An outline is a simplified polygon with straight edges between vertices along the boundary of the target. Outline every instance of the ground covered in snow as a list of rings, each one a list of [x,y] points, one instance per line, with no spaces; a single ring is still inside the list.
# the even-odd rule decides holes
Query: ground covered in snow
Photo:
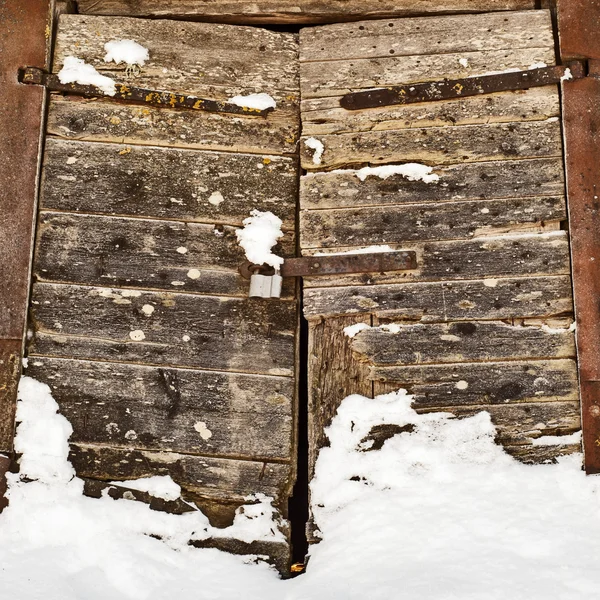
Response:
[[[306,575],[282,582],[269,566],[215,551],[189,548],[187,539],[216,534],[200,512],[177,516],[155,512],[135,501],[85,498],[81,494],[82,485],[67,462],[69,423],[60,415],[47,387],[25,377],[20,389],[18,450],[23,453],[20,475],[10,476],[10,505],[0,517],[0,598],[23,600],[223,599],[297,600],[398,599],[422,600],[555,599],[596,599],[600,583],[597,558],[600,554],[600,479],[583,476],[580,456],[569,456],[556,465],[523,466],[504,454],[493,442],[494,430],[486,413],[458,421],[442,413],[418,416],[410,407],[410,398],[401,392],[372,400],[358,396],[347,397],[329,431],[331,446],[321,451],[312,488],[314,511],[324,540],[313,548]],[[224,535],[269,539],[277,535],[268,499],[258,498]],[[382,444],[368,435],[375,426],[379,432],[383,425],[398,433]]]

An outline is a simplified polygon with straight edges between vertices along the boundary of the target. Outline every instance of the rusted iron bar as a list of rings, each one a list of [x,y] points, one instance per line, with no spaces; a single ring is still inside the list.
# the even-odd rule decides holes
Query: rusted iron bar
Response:
[[[19,78],[22,83],[42,86],[51,91],[80,95],[88,97],[105,98],[120,102],[145,105],[161,108],[196,110],[206,112],[231,114],[236,115],[265,117],[274,109],[270,108],[263,110],[239,106],[231,103],[171,92],[154,90],[132,86],[120,83],[115,83],[115,94],[111,95],[92,85],[82,85],[75,83],[62,83],[57,75],[47,73],[40,69],[31,67],[26,67],[20,71]]]
[[[286,258],[281,268],[280,274],[284,277],[319,276],[370,273],[379,273],[413,269],[417,267],[416,253],[412,251],[399,251],[393,252],[316,256],[309,256],[294,258]],[[268,267],[258,266],[247,261],[240,266],[239,271],[245,278],[249,279],[253,272],[257,271],[265,275],[273,274],[274,270]]]
[[[513,91],[545,86],[559,83],[569,68],[571,77],[575,80],[586,76],[582,62],[574,61],[566,65],[553,66],[528,70],[457,79],[448,79],[441,81],[409,84],[350,93],[341,98],[340,105],[347,110],[358,110],[385,106],[438,101],[488,94],[503,91]]]
[[[0,451],[10,455],[13,445],[15,407],[30,280],[30,264],[38,182],[39,160],[45,99],[45,89],[23,86],[17,80],[18,69],[25,64],[46,68],[48,62],[48,46],[51,27],[50,0],[6,0],[0,3],[0,20],[2,31],[0,38],[0,133],[2,150],[0,154],[0,256],[0,384]]]
[[[598,168],[600,164],[600,80],[592,76],[581,80],[564,82],[562,99],[566,160],[566,176],[573,277],[575,310],[577,325],[577,344],[581,390],[582,420],[585,468],[587,473],[600,473],[600,311],[600,172]]]

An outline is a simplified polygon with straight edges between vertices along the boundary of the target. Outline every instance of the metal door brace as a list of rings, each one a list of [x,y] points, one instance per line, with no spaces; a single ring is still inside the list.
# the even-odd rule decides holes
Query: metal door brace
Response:
[[[563,79],[580,79],[587,76],[587,69],[584,61],[572,61],[567,64],[526,70],[455,79],[446,79],[442,81],[400,85],[349,93],[340,99],[340,105],[347,110],[356,110],[386,106],[438,101],[481,95],[504,91],[514,91],[556,84]]]
[[[38,68],[32,67],[27,67],[19,71],[19,82],[26,84],[41,85],[52,91],[67,93],[97,98],[105,98],[121,102],[151,106],[160,108],[196,110],[205,112],[266,117],[274,108],[269,108],[262,110],[240,106],[231,103],[165,91],[159,91],[127,85],[120,83],[115,83],[116,92],[113,96],[106,93],[95,86],[72,83],[65,84],[61,83],[57,75],[48,73]]]

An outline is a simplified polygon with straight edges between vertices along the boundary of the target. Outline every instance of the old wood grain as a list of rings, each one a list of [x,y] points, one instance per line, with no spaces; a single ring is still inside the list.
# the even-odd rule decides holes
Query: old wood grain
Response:
[[[63,139],[161,146],[260,154],[294,154],[299,131],[298,108],[291,105],[298,101],[291,101],[289,110],[284,106],[270,113],[266,119],[258,117],[232,117],[228,115],[185,110],[174,110],[121,104],[103,100],[92,100],[54,95],[51,98],[47,124],[47,132]]]
[[[489,322],[465,322],[434,324],[396,324],[393,332],[386,328],[374,328],[360,332],[352,341],[352,346],[358,358],[376,365],[410,365],[432,363],[439,363],[547,358],[575,358],[574,333],[568,329],[555,329],[546,327],[514,325],[491,321]]]
[[[358,178],[355,170],[340,170],[333,172],[314,172],[302,177],[300,183],[300,205],[302,210],[352,207],[396,205],[413,203],[442,202],[462,200],[518,198],[564,195],[564,171],[562,157],[525,160],[514,160],[451,164],[433,167],[432,173],[439,177],[439,181],[428,183],[418,180],[412,181],[398,174],[383,179],[371,174],[363,181]]]
[[[127,0],[78,0],[78,11],[83,14],[118,15],[144,17],[193,18],[224,23],[238,23],[275,24],[296,23],[300,24],[349,21],[367,18],[381,18],[452,12],[465,12],[469,13],[529,9],[535,9],[535,0],[444,0],[433,2],[426,0],[381,1],[374,4],[367,4],[362,0],[296,0],[292,2],[281,0],[233,0],[214,2],[191,0],[139,0],[133,4]]]
[[[118,287],[185,291],[206,294],[248,297],[249,281],[239,274],[238,268],[246,259],[243,249],[238,245],[235,227],[181,222],[42,212],[39,220],[33,274],[38,281],[49,281],[90,285],[110,285]],[[288,233],[275,248],[278,255],[289,257],[295,254],[294,236]],[[282,295],[288,298],[295,296],[295,280],[286,278]]]
[[[572,299],[570,276],[549,276],[545,277],[515,278],[431,283],[413,283],[370,286],[331,288],[315,288],[304,290],[304,312],[308,319],[320,316],[359,313],[371,313],[383,316],[427,322],[481,319],[489,320],[567,315],[572,314]]]
[[[570,273],[569,244],[567,232],[562,231],[539,234],[503,235],[467,240],[398,244],[396,249],[411,250],[417,252],[417,269],[408,271],[313,277],[303,277],[303,288],[377,285],[418,281],[450,281],[464,279],[490,278],[525,275],[533,276],[544,275],[566,275]],[[345,247],[334,251],[349,251],[353,249]],[[316,250],[304,250],[305,254],[314,254]]]
[[[292,376],[294,368],[296,305],[295,301],[231,298],[177,293],[128,290],[83,286],[37,283],[33,288],[30,325],[36,332],[29,345],[29,354],[45,355],[191,367],[262,374]]]
[[[550,11],[539,10],[531,12],[511,12],[477,15],[451,15],[381,20],[351,24],[342,23],[302,29],[300,33],[300,62],[381,58],[393,56],[422,55],[435,55],[449,53],[553,47],[554,43]]]
[[[559,97],[555,87],[550,86],[522,91],[497,93],[479,97],[473,97],[414,104],[387,106],[365,110],[349,111],[340,107],[340,96],[303,100],[301,104],[303,131],[304,136],[312,136],[363,131],[374,131],[400,129],[415,127],[430,127],[492,123],[497,122],[534,121],[557,117],[559,113]]]
[[[498,123],[485,126],[469,125],[453,127],[416,128],[403,130],[362,132],[321,136],[317,138],[324,146],[321,162],[315,165],[313,150],[306,146],[306,138],[301,145],[301,160],[303,168],[309,170],[328,170],[356,165],[373,165],[397,162],[418,162],[433,165],[445,165],[462,162],[523,159],[561,156],[562,145],[559,121],[540,121],[542,122]]]
[[[566,205],[564,197],[553,197],[470,201],[359,208],[331,210],[300,211],[300,232],[303,246],[309,248],[329,248],[355,244],[359,246],[393,243],[400,244],[412,241],[463,239],[481,235],[514,231],[518,225],[529,225],[566,219]]]
[[[265,29],[169,20],[146,20],[114,16],[60,15],[53,59],[53,72],[60,71],[66,56],[75,56],[94,66],[103,73],[121,82],[126,76],[124,63],[105,62],[105,43],[117,39],[134,39],[148,49],[149,59],[128,82],[138,87],[165,90],[224,99],[232,95],[264,92],[272,95],[298,94],[298,39],[296,34],[271,31]]]
[[[270,210],[283,220],[285,229],[294,229],[297,188],[297,161],[286,157],[195,151],[170,148],[115,144],[97,144],[49,138],[46,142],[40,202],[42,209],[54,209],[63,211],[153,217],[217,224],[241,225],[252,209]]]
[[[291,378],[279,378],[132,365],[53,359],[35,357],[28,371],[34,378],[50,385],[61,412],[73,426],[72,443],[97,445],[145,450],[170,451],[211,456],[289,460],[291,456],[292,414],[294,387]]]
[[[562,444],[558,443],[552,446],[527,444],[515,445],[508,445],[504,446],[504,450],[516,459],[526,464],[551,464],[556,463],[559,457],[582,452],[581,444]]]
[[[187,492],[192,492],[202,498],[219,502],[243,502],[245,496],[258,492],[276,498],[286,495],[291,467],[287,464],[279,463],[204,457],[168,452],[158,452],[89,445],[71,444],[69,458],[79,476],[108,481],[121,481],[157,475],[169,475]]]
[[[555,61],[554,46],[550,45],[542,48],[533,48],[450,53],[435,55],[419,55],[379,58],[351,59],[316,62],[303,62],[300,66],[302,99],[337,96],[358,90],[412,83],[450,79],[456,79],[511,69],[526,70],[532,65],[542,63],[553,65]],[[461,59],[467,59],[467,67],[460,63]],[[352,47],[352,41],[347,47]]]

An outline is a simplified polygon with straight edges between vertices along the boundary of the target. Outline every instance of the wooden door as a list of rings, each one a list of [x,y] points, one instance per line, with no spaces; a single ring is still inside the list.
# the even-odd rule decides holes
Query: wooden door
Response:
[[[159,20],[63,15],[57,28],[53,72],[59,71],[68,55],[82,59],[115,80],[135,86],[225,100],[240,94],[268,93],[278,105],[268,118],[170,109],[55,94],[50,99],[33,274],[27,374],[49,384],[60,409],[73,426],[70,457],[80,477],[110,482],[167,473],[183,487],[183,498],[197,503],[216,526],[226,526],[248,494],[261,493],[271,496],[284,516],[295,475],[296,334],[298,317],[295,281],[286,282],[281,299],[248,299],[248,282],[237,273],[244,258],[234,233],[253,209],[271,211],[282,219],[285,236],[275,250],[284,256],[294,256],[298,161],[294,154],[299,133],[297,35],[254,28]],[[124,65],[104,62],[105,42],[131,38],[149,49],[149,61],[136,73],[126,73]],[[260,554],[286,555],[286,548],[260,548]]]
[[[554,38],[549,10],[369,21],[303,29],[300,40],[303,139],[301,145],[302,167],[309,172],[301,178],[300,242],[303,254],[354,250],[380,244],[417,252],[418,269],[406,272],[305,279],[304,312],[310,323],[309,365],[311,465],[326,439],[323,432],[342,399],[351,392],[370,396],[404,387],[415,396],[414,405],[421,412],[444,410],[462,416],[489,410],[505,450],[524,461],[539,462],[581,449],[578,443],[535,445],[538,437],[569,435],[580,428],[573,320],[558,86],[469,98],[349,111],[340,107],[340,96],[352,91],[409,83],[455,78],[555,64]],[[392,172],[358,172],[363,166],[401,165],[416,162],[432,168],[424,180]],[[370,326],[351,338],[343,331],[347,326],[360,323]]]

